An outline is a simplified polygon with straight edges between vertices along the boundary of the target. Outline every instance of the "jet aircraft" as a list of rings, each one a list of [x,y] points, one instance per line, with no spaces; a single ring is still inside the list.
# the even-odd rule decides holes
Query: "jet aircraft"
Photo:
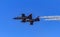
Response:
[[[28,16],[24,15],[26,14],[20,14],[23,16],[16,17],[12,19],[21,20],[19,19],[23,20],[20,22],[26,22],[26,19],[32,19],[32,14],[31,14]]]
[[[27,16],[24,14],[21,15],[23,16],[12,18],[14,19],[21,20],[19,19],[23,20],[20,22],[30,22],[30,25],[33,25],[34,22],[40,21],[39,16],[38,17],[34,19],[32,18],[32,14],[31,14],[28,16]]]

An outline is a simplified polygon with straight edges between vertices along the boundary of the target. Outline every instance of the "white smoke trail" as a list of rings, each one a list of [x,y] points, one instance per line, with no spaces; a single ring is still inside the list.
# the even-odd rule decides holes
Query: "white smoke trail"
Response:
[[[60,20],[60,16],[42,16],[39,18],[44,18],[46,20]]]
[[[44,19],[47,20],[60,20],[60,19]]]
[[[60,18],[60,16],[42,16],[39,18]]]

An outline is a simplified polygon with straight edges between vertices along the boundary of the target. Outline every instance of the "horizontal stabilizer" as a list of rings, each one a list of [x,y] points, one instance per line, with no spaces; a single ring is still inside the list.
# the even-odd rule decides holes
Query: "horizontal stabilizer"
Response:
[[[39,16],[34,20],[36,21],[40,21]]]

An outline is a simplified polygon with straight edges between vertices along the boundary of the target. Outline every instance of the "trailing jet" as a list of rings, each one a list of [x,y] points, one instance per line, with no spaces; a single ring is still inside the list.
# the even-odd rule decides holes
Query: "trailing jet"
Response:
[[[33,19],[27,19],[26,22],[30,22],[30,25],[33,25],[34,22],[40,21],[39,16],[37,18]]]
[[[23,16],[16,17],[12,19],[21,20],[19,19],[23,20],[20,22],[26,22],[26,19],[32,19],[32,14],[31,14],[28,16],[27,16],[24,14],[21,15]]]

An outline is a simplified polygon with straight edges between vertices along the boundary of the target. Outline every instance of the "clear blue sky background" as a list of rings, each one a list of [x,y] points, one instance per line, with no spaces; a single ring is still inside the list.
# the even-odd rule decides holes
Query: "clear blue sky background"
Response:
[[[28,24],[30,23],[22,23],[19,21],[11,19],[17,16],[20,16],[20,14],[25,13],[26,15],[30,15],[28,14],[32,13],[34,18],[36,18],[38,16],[45,16],[56,15],[60,15],[60,0],[0,0],[0,37],[60,37],[60,21],[46,21],[42,19],[41,20],[40,22],[33,23],[35,24],[32,26]]]

